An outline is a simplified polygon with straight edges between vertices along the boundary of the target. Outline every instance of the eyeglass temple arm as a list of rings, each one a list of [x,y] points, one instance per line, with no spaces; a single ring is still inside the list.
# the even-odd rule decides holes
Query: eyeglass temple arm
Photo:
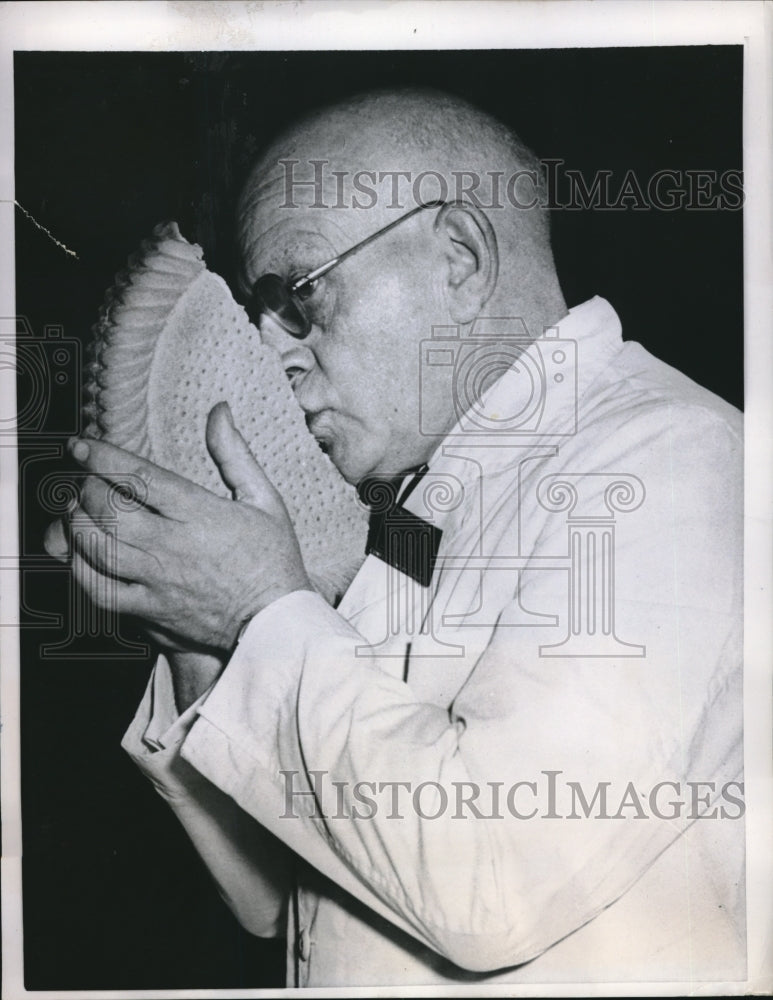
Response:
[[[294,283],[291,288],[291,292],[295,293],[309,283],[321,277],[344,260],[390,230],[424,209],[439,207],[445,203],[442,199],[421,204],[365,238],[336,257],[326,262],[304,276]]]

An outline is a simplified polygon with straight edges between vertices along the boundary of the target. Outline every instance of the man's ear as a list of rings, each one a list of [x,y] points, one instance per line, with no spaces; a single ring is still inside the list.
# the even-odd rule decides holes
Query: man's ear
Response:
[[[475,205],[465,202],[449,202],[441,208],[435,220],[435,232],[445,240],[445,254],[448,265],[446,293],[451,316],[456,323],[469,323],[476,318],[496,287],[499,262],[499,254],[495,232],[486,214]]]

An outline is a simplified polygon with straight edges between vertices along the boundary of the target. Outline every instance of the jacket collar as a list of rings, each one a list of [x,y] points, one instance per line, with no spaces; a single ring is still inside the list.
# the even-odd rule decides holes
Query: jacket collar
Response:
[[[435,450],[429,462],[428,478],[434,473],[452,474],[464,480],[469,479],[473,466],[459,454],[484,453],[487,474],[506,468],[522,458],[536,446],[555,445],[577,432],[581,405],[591,385],[622,348],[622,327],[616,312],[605,299],[596,296],[586,302],[571,309],[561,322],[532,341],[524,341],[521,328],[514,324],[511,345],[502,335],[502,321],[481,321],[469,342],[475,346],[460,348],[468,353],[457,357],[457,382],[461,387],[457,400],[468,404],[452,429]],[[494,353],[501,358],[502,350],[512,353],[513,365],[476,401],[463,400],[463,381],[475,385],[475,363],[483,369]],[[497,341],[485,335],[490,323],[496,323]]]

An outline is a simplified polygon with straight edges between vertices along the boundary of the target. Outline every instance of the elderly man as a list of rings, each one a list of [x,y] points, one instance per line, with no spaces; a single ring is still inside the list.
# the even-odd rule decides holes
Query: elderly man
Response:
[[[729,979],[745,975],[740,673],[741,429],[737,411],[622,337],[616,313],[598,297],[568,311],[555,273],[538,163],[507,128],[461,101],[434,93],[367,94],[312,116],[276,140],[247,182],[239,213],[244,287],[265,341],[277,349],[312,433],[347,480],[375,505],[367,559],[335,610],[312,589],[282,502],[250,455],[224,405],[211,413],[207,443],[234,498],[227,501],[103,442],[77,441],[71,451],[90,473],[81,498],[82,515],[99,514],[106,484],[119,473],[137,472],[148,484],[148,506],[121,519],[120,608],[144,618],[164,650],[124,745],[180,819],[239,920],[256,935],[288,934],[288,983],[302,986]],[[75,551],[73,572],[89,588],[86,553]],[[64,554],[63,529],[54,527],[48,551]]]

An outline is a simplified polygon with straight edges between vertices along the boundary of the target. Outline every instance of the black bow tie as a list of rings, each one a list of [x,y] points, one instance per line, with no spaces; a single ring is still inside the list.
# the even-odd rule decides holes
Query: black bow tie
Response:
[[[402,504],[414,490],[429,468],[424,465],[393,478],[368,477],[359,483],[357,489],[360,500],[370,508],[369,528],[365,554],[372,554],[426,587],[431,583],[443,530],[405,509]],[[402,495],[400,504],[397,500],[401,485],[407,476],[412,476]]]

